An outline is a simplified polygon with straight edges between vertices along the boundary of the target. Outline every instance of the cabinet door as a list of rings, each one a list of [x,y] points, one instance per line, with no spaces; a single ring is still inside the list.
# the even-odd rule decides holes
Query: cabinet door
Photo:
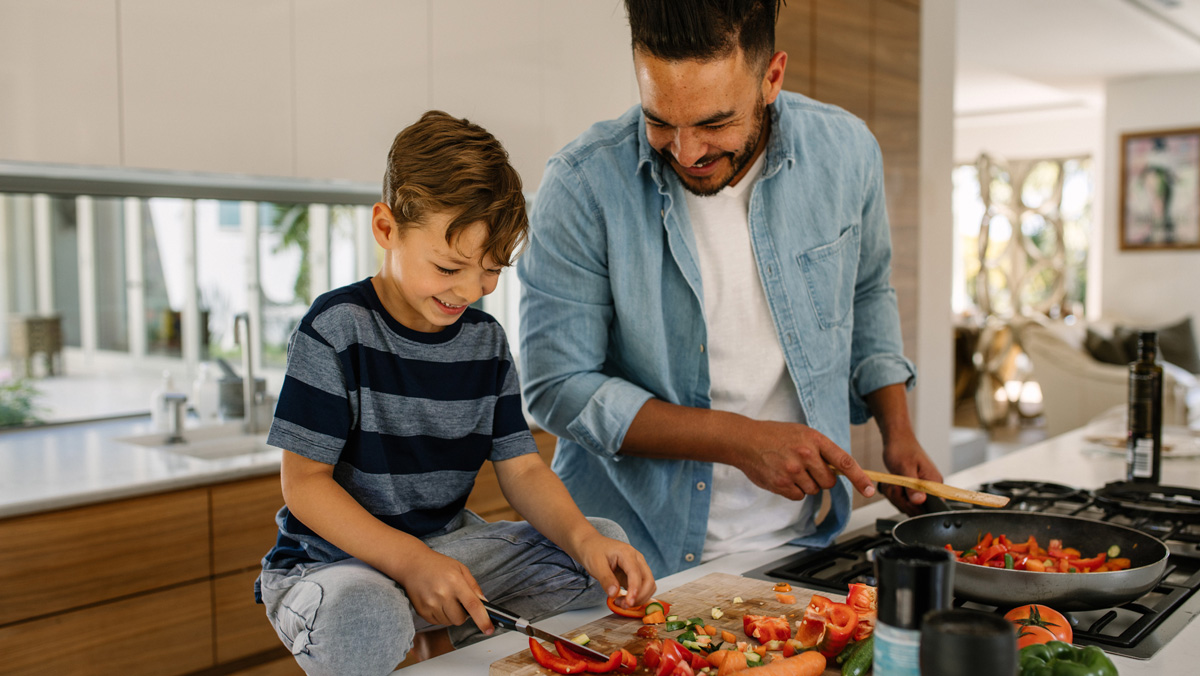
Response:
[[[53,512],[17,517],[0,522],[0,624],[42,615],[210,576],[208,488],[204,488],[137,498]]]
[[[211,581],[199,582],[31,621],[0,627],[0,672],[8,674],[69,674],[78,676],[120,674],[124,676],[173,676],[208,668],[213,665]]]
[[[262,558],[274,544],[277,531],[274,516],[284,503],[278,474],[265,477],[216,486],[212,487],[213,564],[215,574],[260,567]]]
[[[253,585],[259,571],[255,569],[216,577],[213,582],[214,618],[216,649],[216,659],[218,663],[225,663],[273,649],[283,650],[283,645],[266,617],[264,606],[256,603],[253,597]]]

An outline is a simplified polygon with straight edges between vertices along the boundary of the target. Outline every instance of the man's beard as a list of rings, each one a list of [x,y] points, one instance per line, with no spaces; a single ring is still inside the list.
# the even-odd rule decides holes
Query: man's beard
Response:
[[[723,152],[701,158],[696,164],[719,161],[724,157],[729,158],[731,169],[725,178],[710,186],[694,183],[698,180],[705,181],[714,178],[696,179],[687,175],[682,171],[676,158],[665,148],[659,152],[675,171],[685,189],[694,194],[703,197],[715,195],[725,188],[733,179],[741,173],[754,157],[754,152],[758,145],[766,125],[767,109],[761,96],[756,106],[754,126],[743,148],[735,152]]]

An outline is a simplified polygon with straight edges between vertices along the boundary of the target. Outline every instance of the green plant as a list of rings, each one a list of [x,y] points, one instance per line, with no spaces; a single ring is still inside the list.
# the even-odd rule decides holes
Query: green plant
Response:
[[[0,383],[0,427],[21,425],[41,422],[36,413],[40,408],[35,403],[35,398],[40,396],[40,392],[24,379],[15,379]]]

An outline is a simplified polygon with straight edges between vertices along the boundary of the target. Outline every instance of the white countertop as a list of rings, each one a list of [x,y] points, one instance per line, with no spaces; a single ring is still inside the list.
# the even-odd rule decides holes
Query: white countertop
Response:
[[[115,441],[119,437],[152,433],[149,417],[141,418],[64,425],[0,432],[0,518],[259,476],[278,472],[282,451],[272,449],[226,458],[203,459]]]
[[[954,474],[947,478],[947,483],[965,487],[975,487],[984,482],[1000,479],[1025,479],[1056,482],[1087,488],[1097,488],[1109,482],[1124,479],[1124,456],[1084,441],[1084,430],[1077,430]],[[491,663],[528,647],[527,638],[514,632],[505,633],[396,672],[402,676],[437,676],[467,674],[486,674]],[[1121,676],[1180,676],[1197,673],[1200,662],[1200,622],[1193,621],[1150,660],[1144,661],[1112,655]],[[800,549],[786,546],[774,550],[731,555],[658,580],[658,592],[662,593],[713,572],[720,572],[739,575],[796,552]],[[1200,459],[1177,458],[1164,461],[1163,484],[1200,487]],[[599,607],[560,614],[538,624],[551,631],[562,634],[609,614],[606,608]],[[853,512],[847,530],[853,531],[896,512],[887,502],[877,502]]]

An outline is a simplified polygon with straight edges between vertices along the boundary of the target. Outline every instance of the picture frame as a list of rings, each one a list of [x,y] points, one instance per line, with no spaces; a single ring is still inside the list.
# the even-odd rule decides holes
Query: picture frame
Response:
[[[1163,250],[1200,249],[1200,128],[1187,128],[1121,134],[1120,142],[1121,156],[1119,219],[1120,217],[1120,250]]]

